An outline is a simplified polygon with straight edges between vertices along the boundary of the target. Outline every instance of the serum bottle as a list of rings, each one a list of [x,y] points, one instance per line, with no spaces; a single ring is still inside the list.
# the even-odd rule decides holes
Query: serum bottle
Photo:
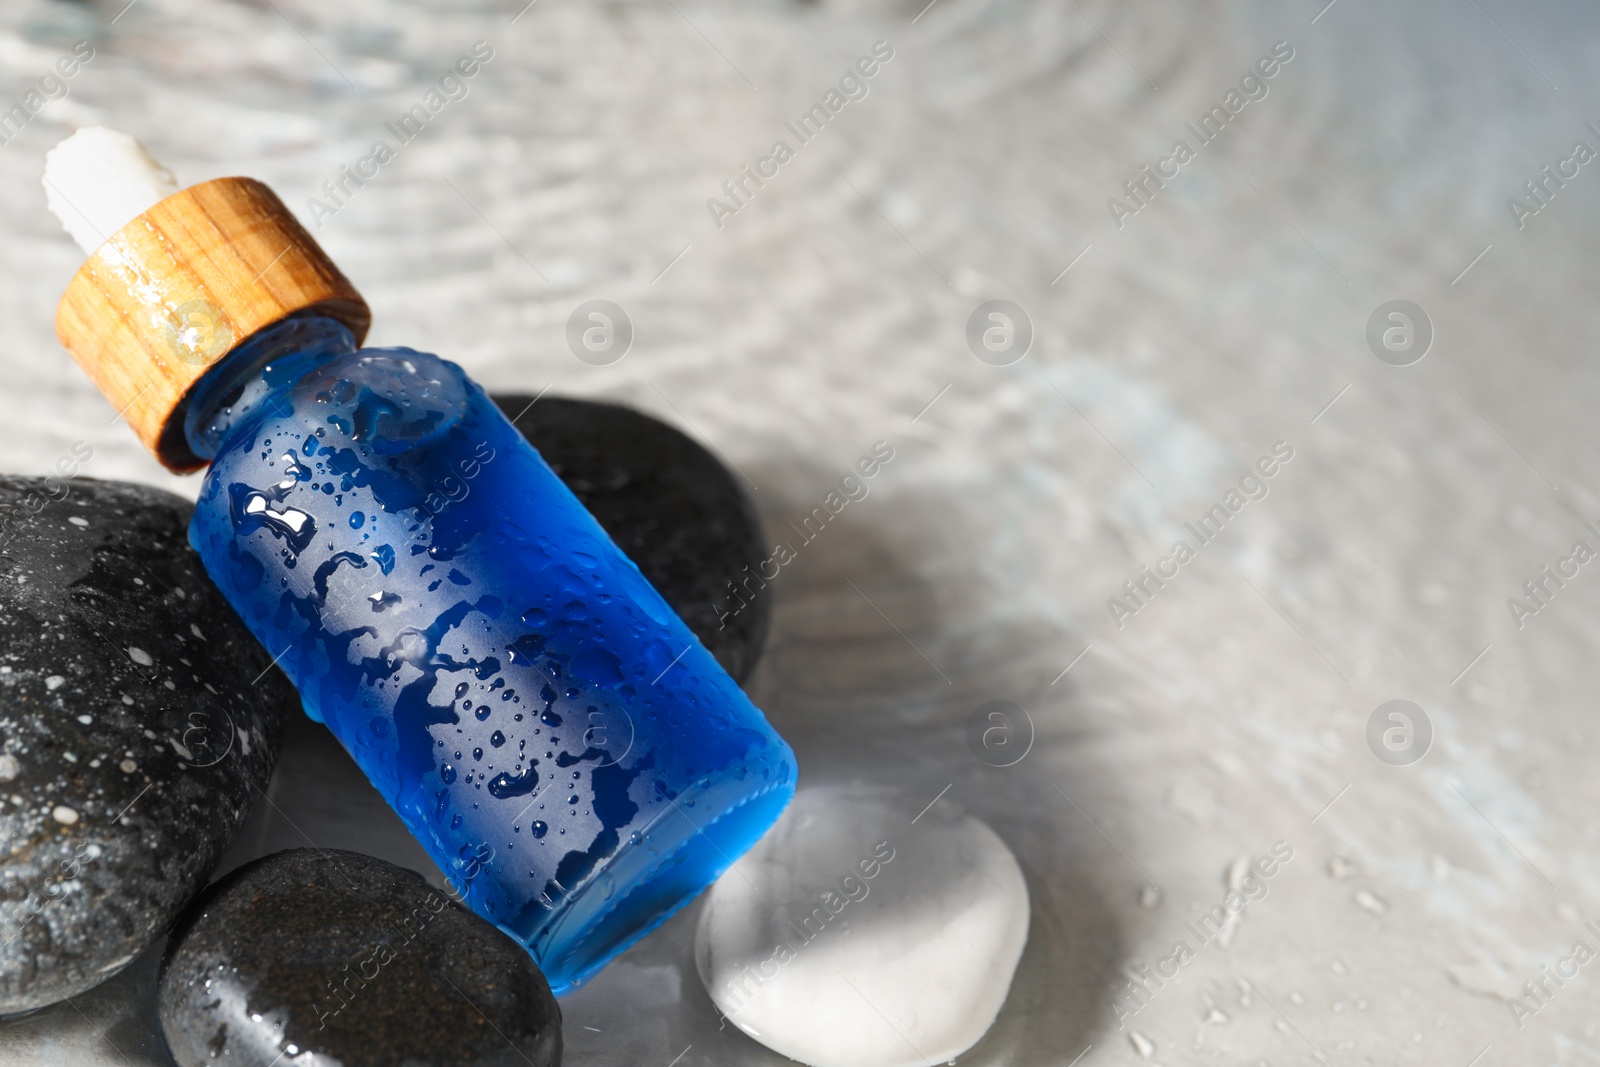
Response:
[[[172,471],[206,469],[189,539],[232,606],[298,688],[307,714],[328,726],[472,908],[528,948],[558,994],[576,986],[713,881],[774,823],[796,788],[795,756],[736,684],[480,388],[453,362],[405,348],[360,348],[370,317],[361,297],[267,187],[248,178],[222,178],[178,191],[132,139],[110,130],[82,130],[51,154],[46,180],[53,207],[89,254],[58,307],[57,335],[153,453]]]

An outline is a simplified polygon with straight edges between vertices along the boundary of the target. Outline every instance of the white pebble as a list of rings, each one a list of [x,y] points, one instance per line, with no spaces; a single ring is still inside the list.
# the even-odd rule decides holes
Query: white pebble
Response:
[[[53,808],[52,815],[55,820],[64,825],[71,825],[76,823],[79,819],[79,815],[73,808],[63,805],[58,805]]]
[[[11,781],[20,773],[21,767],[20,762],[12,755],[8,753],[0,756],[0,781]]]
[[[89,527],[89,521],[79,516],[72,516],[67,520],[72,524],[81,527]]]
[[[136,663],[142,666],[154,666],[154,660],[147,651],[137,647],[130,647],[128,650],[129,657]]]
[[[750,1036],[786,1056],[817,1067],[929,1067],[949,1061],[975,1044],[989,1028],[1005,1000],[1028,934],[1029,906],[1025,881],[1014,857],[994,832],[947,800],[917,816],[923,801],[902,798],[880,788],[859,785],[812,788],[799,793],[776,827],[707,892],[694,944],[699,975],[719,1010]]]
[[[44,680],[48,691],[53,691],[61,686],[65,683],[65,677],[58,675],[51,675]]]

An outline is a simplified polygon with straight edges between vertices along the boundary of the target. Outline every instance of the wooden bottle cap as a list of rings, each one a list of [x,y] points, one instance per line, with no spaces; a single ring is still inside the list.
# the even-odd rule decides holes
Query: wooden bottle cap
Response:
[[[124,226],[92,253],[66,288],[56,314],[56,336],[164,466],[179,473],[206,465],[189,447],[183,428],[187,396],[207,370],[262,329],[295,314],[315,312],[345,324],[361,343],[370,323],[370,311],[360,295],[268,186],[246,177],[228,177],[198,184],[165,198]]]

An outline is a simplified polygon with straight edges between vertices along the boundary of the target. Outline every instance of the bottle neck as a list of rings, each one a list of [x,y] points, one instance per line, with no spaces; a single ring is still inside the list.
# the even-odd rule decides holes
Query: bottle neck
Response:
[[[201,460],[213,460],[229,433],[278,397],[282,388],[301,378],[311,368],[330,359],[356,350],[355,338],[347,326],[319,314],[289,318],[260,331],[206,372],[188,397],[184,428],[188,445]]]

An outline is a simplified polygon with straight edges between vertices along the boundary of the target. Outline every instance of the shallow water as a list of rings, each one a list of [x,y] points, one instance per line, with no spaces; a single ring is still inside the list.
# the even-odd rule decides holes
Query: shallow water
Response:
[[[52,339],[53,305],[81,257],[42,209],[41,155],[75,123],[108,122],[138,133],[186,182],[245,171],[274,185],[374,305],[373,343],[409,345],[455,359],[489,387],[622,399],[711,442],[749,479],[771,535],[796,547],[777,581],[772,644],[750,691],[798,752],[804,782],[863,777],[964,806],[989,821],[1020,857],[1034,897],[1033,936],[1001,1022],[964,1063],[1303,1062],[1469,1063],[1579,1061],[1599,1055],[1600,977],[1584,969],[1519,1028],[1504,1000],[1565,954],[1600,908],[1589,697],[1600,583],[1586,566],[1519,622],[1506,603],[1598,526],[1591,278],[1600,173],[1586,164],[1519,228],[1506,202],[1600,125],[1594,17],[1576,4],[1222,4],[762,2],[472,3],[204,3],[71,4],[21,0],[0,16],[7,107],[77,38],[92,38],[97,55],[0,155],[5,468],[42,472],[81,438],[96,449],[89,474],[197,489],[160,471]],[[781,1062],[718,1021],[692,971],[690,908],[563,1004],[573,1063]],[[306,842],[427,863],[319,726],[302,725],[233,859]],[[97,992],[0,1029],[0,1063],[162,1063],[148,1024],[149,960]],[[968,316],[996,297],[1024,307],[1035,330],[1030,352],[1010,367],[980,362],[966,347]],[[1376,359],[1364,336],[1375,308],[1396,298],[1421,304],[1435,332],[1426,359],[1400,368]],[[567,349],[568,314],[594,297],[622,305],[636,334],[624,360],[596,367]],[[994,698],[1027,709],[1033,743],[1015,766],[989,767],[967,747],[969,717]],[[1368,750],[1368,718],[1396,697],[1424,708],[1434,736],[1422,761],[1393,767]],[[878,439],[896,449],[871,491],[808,542],[794,528]],[[481,39],[495,55],[410,144],[385,131]],[[1243,865],[1283,841],[1294,853],[1256,899],[1202,947],[1184,925],[1244,888]],[[1295,52],[1212,144],[1186,132],[1281,40]],[[880,39],[895,53],[812,141],[786,132]],[[382,137],[396,155],[331,215],[307,202]],[[718,227],[706,203],[782,139],[794,153]],[[1120,969],[1158,968],[1181,938],[1195,957],[1132,1012]],[[1181,139],[1194,153],[1141,207],[1122,191]],[[1232,518],[1171,572],[1172,545],[1218,503]],[[1241,484],[1281,440],[1293,456]]]

